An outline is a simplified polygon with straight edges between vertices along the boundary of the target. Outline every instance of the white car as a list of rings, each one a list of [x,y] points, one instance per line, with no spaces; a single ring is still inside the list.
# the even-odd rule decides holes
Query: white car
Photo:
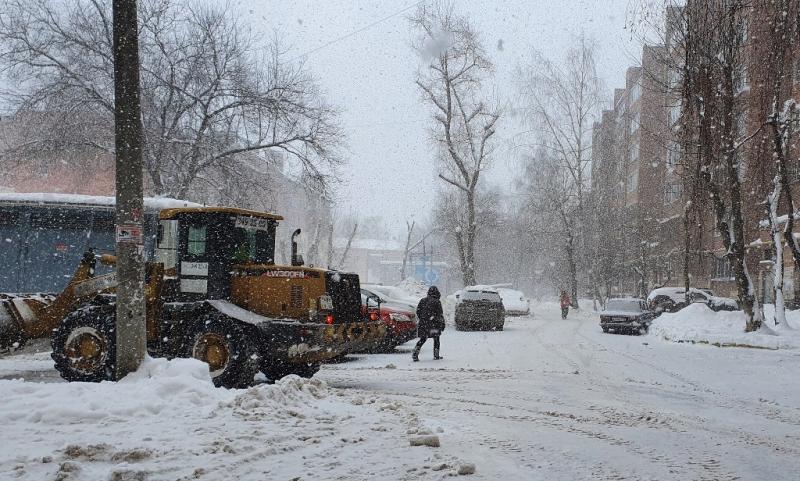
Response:
[[[690,288],[688,299],[683,288],[679,287],[664,287],[655,289],[648,294],[647,301],[651,309],[657,312],[675,312],[692,303],[703,303],[709,306],[713,310],[718,311],[725,310],[729,311],[738,310],[738,303],[733,299],[715,296],[710,290],[693,288]]]
[[[374,293],[379,295],[381,298],[381,302],[386,302],[406,306],[415,312],[421,298],[417,298],[404,291],[404,290],[395,286],[389,286],[373,284],[362,284],[361,287]]]
[[[505,310],[506,315],[513,316],[525,316],[530,314],[530,302],[521,291],[505,288],[497,288],[497,292],[500,294]]]

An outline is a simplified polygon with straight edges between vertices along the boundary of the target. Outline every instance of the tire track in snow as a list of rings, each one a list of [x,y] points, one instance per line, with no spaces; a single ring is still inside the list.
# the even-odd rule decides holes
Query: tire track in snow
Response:
[[[788,407],[779,410],[766,406],[762,403],[758,403],[738,398],[731,398],[729,394],[722,394],[698,383],[681,374],[669,370],[647,359],[611,348],[589,337],[578,331],[577,335],[586,341],[603,348],[607,351],[635,362],[640,365],[644,365],[660,373],[691,387],[696,392],[705,393],[713,396],[715,405],[722,408],[734,410],[738,407],[746,412],[758,415],[771,421],[800,426],[800,411],[794,408]],[[797,416],[788,415],[787,410],[798,412]],[[707,402],[708,397],[698,396]]]

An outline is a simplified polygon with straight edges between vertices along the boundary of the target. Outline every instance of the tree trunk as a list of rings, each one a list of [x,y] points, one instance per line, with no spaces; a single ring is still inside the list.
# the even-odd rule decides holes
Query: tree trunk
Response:
[[[407,262],[409,254],[413,230],[415,225],[414,220],[409,224],[407,221],[407,237],[405,245],[400,276],[402,282],[406,277],[406,272]]]
[[[467,233],[467,239],[465,247],[465,257],[464,276],[466,285],[475,285],[476,281],[474,247],[476,234],[475,213],[475,192],[473,188],[467,194],[468,220]]]
[[[348,238],[345,248],[340,258],[339,265],[336,267],[340,269],[344,268],[345,262],[349,253],[351,246],[353,240],[356,235],[358,227],[358,223],[356,222],[351,233]]]
[[[572,307],[577,310],[579,306],[577,298],[578,294],[577,269],[575,258],[574,238],[570,232],[567,237],[566,249],[568,268],[570,279],[570,290],[571,294],[570,298]]]
[[[782,326],[786,324],[785,315],[785,306],[783,292],[783,282],[784,278],[783,261],[783,238],[778,220],[778,210],[780,202],[782,189],[781,182],[781,177],[778,173],[773,180],[774,185],[774,189],[772,193],[768,198],[768,207],[774,256],[773,275],[774,273],[773,288],[774,300],[775,304],[774,315],[774,324],[777,326]]]

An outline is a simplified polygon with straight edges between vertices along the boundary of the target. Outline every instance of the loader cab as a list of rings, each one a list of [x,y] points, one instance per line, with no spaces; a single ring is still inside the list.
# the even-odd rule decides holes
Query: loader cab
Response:
[[[282,218],[276,215],[241,209],[209,207],[167,209],[160,212],[156,255],[157,261],[165,265],[165,293],[168,301],[190,301],[204,299],[231,299],[231,279],[235,266],[252,264],[267,265],[274,264],[275,254],[275,237],[277,225]]]

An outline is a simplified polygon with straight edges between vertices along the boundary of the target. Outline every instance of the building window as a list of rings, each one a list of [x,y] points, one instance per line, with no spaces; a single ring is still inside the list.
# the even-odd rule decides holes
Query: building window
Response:
[[[640,113],[641,112],[637,111],[631,115],[630,128],[630,133],[632,134],[639,128],[640,122]]]
[[[675,104],[670,106],[668,114],[669,116],[669,126],[673,129],[680,120],[681,112],[681,105],[680,101],[675,101]]]
[[[713,257],[713,278],[718,279],[723,279],[727,280],[732,278],[732,274],[729,262],[725,257],[721,258]]]
[[[739,65],[737,73],[735,75],[734,82],[735,88],[737,92],[741,92],[749,89],[748,69],[746,64]]]
[[[670,140],[668,144],[667,159],[667,170],[670,172],[674,172],[680,160],[681,152],[680,144],[674,140]]]
[[[638,166],[629,172],[628,175],[627,191],[630,193],[635,192],[638,188]]]
[[[735,116],[736,122],[736,126],[735,124],[737,138],[741,139],[745,137],[747,125],[746,124],[747,117],[746,112],[742,109],[737,112]]]
[[[666,205],[672,204],[680,199],[682,194],[682,184],[679,182],[670,182],[665,185],[664,201]]]
[[[631,140],[629,151],[629,158],[631,163],[638,163],[639,159],[639,140]]]
[[[630,94],[629,101],[632,104],[639,100],[641,96],[641,84],[638,80],[631,88]]]
[[[793,82],[795,85],[800,84],[800,58],[798,58],[793,61],[792,76],[793,74]]]

